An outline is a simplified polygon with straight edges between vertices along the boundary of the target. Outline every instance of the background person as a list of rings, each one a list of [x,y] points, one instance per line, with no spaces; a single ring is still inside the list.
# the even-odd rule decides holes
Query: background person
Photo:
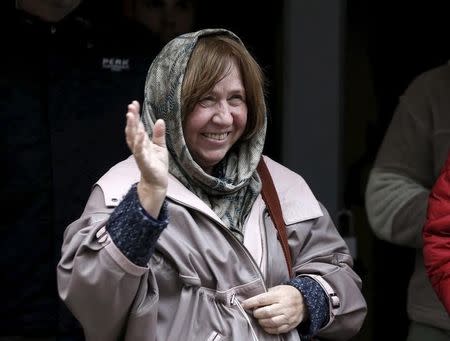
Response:
[[[141,25],[145,27],[152,37],[159,42],[161,48],[169,41],[179,35],[193,30],[196,22],[197,6],[198,0],[124,0],[124,8],[126,15],[134,20]]]
[[[450,145],[450,98],[450,66],[446,64],[421,74],[412,81],[401,98],[377,155],[373,168],[370,173],[365,195],[367,213],[372,230],[379,238],[396,244],[410,247],[416,250],[415,268],[409,283],[407,309],[410,322],[408,341],[431,340],[450,340],[450,318],[433,290],[426,273],[422,251],[423,245],[422,230],[425,223],[429,193],[445,162]]]
[[[2,235],[0,246],[3,252],[0,265],[6,275],[3,279],[0,309],[0,337],[31,338],[46,337],[50,339],[73,336],[82,338],[74,322],[66,321],[56,289],[56,264],[59,259],[63,232],[68,223],[78,217],[93,183],[114,163],[126,157],[130,153],[122,141],[124,119],[122,113],[131,98],[142,99],[142,88],[145,81],[143,74],[149,63],[145,60],[145,70],[140,66],[129,41],[126,50],[118,34],[124,26],[119,22],[118,1],[107,1],[107,7],[97,8],[101,1],[59,0],[18,0],[2,2],[0,35],[5,51],[0,57],[0,149],[3,160],[2,168],[5,179],[0,186],[2,208],[5,213],[2,223]]]

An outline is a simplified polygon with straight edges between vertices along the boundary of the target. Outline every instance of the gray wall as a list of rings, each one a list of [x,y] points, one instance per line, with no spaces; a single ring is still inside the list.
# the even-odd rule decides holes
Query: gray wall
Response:
[[[343,88],[343,60],[342,56],[343,48],[345,0],[285,0],[284,17],[284,35],[283,116],[281,155],[283,164],[302,175],[309,184],[316,196],[327,208],[335,221],[342,204],[341,148],[342,144],[341,127]]]

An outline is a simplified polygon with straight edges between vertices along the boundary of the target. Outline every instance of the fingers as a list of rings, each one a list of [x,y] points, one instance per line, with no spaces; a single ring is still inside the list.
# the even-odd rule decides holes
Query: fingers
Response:
[[[271,334],[277,334],[284,333],[292,329],[289,319],[283,312],[283,306],[277,303],[278,299],[278,294],[275,292],[268,292],[249,298],[241,303],[244,309],[250,310],[253,309],[253,315],[258,321],[258,322],[265,331]]]
[[[161,147],[166,147],[165,132],[165,124],[164,120],[160,119],[158,119],[155,123],[154,127],[153,128],[153,135],[152,142],[157,145]]]
[[[131,151],[135,154],[143,149],[148,141],[146,141],[146,134],[145,128],[140,118],[140,105],[138,101],[132,101],[128,106],[128,111],[126,115],[126,125],[125,129],[126,141]],[[154,132],[154,136],[152,141],[159,146],[164,147],[166,146],[165,141],[165,125],[164,121],[160,119],[155,123]]]
[[[277,327],[271,328],[263,328],[267,333],[272,334],[279,334],[286,333],[293,329],[290,325],[286,324],[284,324],[282,325]]]
[[[297,289],[288,285],[280,285],[269,289],[266,293],[257,295],[246,300],[241,303],[245,310],[252,310],[253,315],[264,330],[271,334],[276,334],[285,333],[295,328],[304,319],[305,309],[303,298]]]
[[[147,154],[145,151],[146,145],[147,145],[149,141],[147,135],[145,131],[139,130],[136,134],[134,138],[133,144],[134,146],[132,151],[136,158],[138,160],[142,159],[143,160],[146,158]]]
[[[273,305],[269,305],[258,308],[253,311],[253,316],[258,319],[264,319],[271,318],[277,315],[282,314],[282,306],[279,304],[271,304]]]
[[[128,105],[127,118],[130,117],[133,119],[133,123],[136,125],[139,120],[140,110],[140,106],[138,102],[136,101],[131,101],[133,102]]]
[[[289,324],[289,318],[284,314],[280,313],[281,314],[266,314],[262,315],[265,317],[257,317],[254,313],[254,317],[258,319],[258,321],[262,327],[273,328],[280,326],[284,324]]]
[[[139,116],[140,105],[137,101],[133,101],[132,103],[128,105],[128,110],[126,116],[126,125],[125,130],[126,140],[127,144],[132,152],[134,151],[135,138],[139,128],[140,119]]]
[[[293,329],[297,326],[299,322],[285,309],[279,304],[275,304],[270,306],[258,308],[253,312],[253,316],[258,320],[258,322],[265,331],[271,334],[276,334],[285,333]]]
[[[244,309],[253,309],[273,304],[277,301],[274,294],[269,292],[261,294],[252,297],[242,302],[241,304]]]

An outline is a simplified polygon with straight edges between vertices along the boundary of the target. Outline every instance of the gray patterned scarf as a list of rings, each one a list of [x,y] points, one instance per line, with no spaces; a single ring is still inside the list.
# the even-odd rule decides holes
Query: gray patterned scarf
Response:
[[[169,171],[174,176],[185,186],[203,200],[221,219],[226,226],[242,241],[243,237],[243,226],[253,204],[261,189],[261,182],[256,170],[264,145],[266,128],[262,129],[249,140],[238,142],[236,146],[230,150],[225,158],[221,163],[221,175],[216,177],[208,174],[194,161],[186,145],[183,133],[181,114],[181,89],[184,75],[189,58],[200,36],[212,34],[226,34],[240,42],[239,38],[229,31],[221,29],[209,29],[183,35],[169,42],[155,59],[149,69],[145,87],[145,97],[142,113],[142,119],[147,131],[151,137],[154,122],[161,117],[166,123],[166,141],[169,152]]]

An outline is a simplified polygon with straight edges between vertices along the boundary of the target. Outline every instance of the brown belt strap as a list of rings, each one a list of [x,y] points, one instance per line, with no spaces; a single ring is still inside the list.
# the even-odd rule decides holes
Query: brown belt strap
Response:
[[[293,277],[291,256],[287,236],[284,220],[282,214],[280,202],[270,173],[262,157],[261,158],[257,168],[258,173],[262,181],[262,189],[261,193],[271,218],[277,230],[277,235],[282,247],[284,255],[291,279]]]

